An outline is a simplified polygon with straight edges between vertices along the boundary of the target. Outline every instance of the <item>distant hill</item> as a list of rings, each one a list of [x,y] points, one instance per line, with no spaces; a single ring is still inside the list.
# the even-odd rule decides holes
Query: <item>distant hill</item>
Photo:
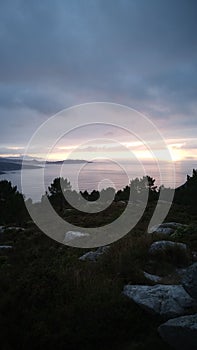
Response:
[[[93,163],[90,161],[75,159],[65,159],[67,160],[55,161],[47,161],[46,164],[64,164],[62,163],[67,164],[78,164],[89,163]]]
[[[34,169],[42,167],[45,165],[45,162],[40,160],[33,159],[27,160],[23,163],[23,159],[21,158],[9,158],[0,157],[0,175],[5,173],[6,172],[10,171],[21,170],[22,166],[22,162],[23,164],[23,168],[26,169]],[[71,159],[65,159],[67,160],[55,161],[47,161],[46,164],[58,164],[56,165],[63,164],[77,164],[90,163],[90,162],[85,160]]]
[[[22,166],[22,161],[9,161],[6,159],[0,159],[0,174],[3,174],[8,171],[12,171],[21,170]],[[31,164],[25,164],[23,167],[26,169],[33,169],[40,168],[40,166],[38,166]]]

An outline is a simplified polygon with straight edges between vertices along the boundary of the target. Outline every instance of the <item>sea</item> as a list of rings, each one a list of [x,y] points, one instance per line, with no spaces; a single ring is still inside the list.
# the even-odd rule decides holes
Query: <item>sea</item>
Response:
[[[73,189],[82,191],[86,190],[90,192],[93,190],[101,190],[102,188],[113,187],[117,190],[124,188],[133,179],[137,177],[141,178],[142,177],[148,175],[155,179],[155,183],[158,187],[162,185],[168,187],[175,188],[183,184],[186,180],[187,176],[192,174],[192,168],[197,169],[197,160],[185,160],[183,161],[169,162],[163,161],[158,164],[152,161],[146,161],[141,163],[137,163],[126,161],[117,162],[105,161],[98,161],[79,164],[47,164],[44,168],[36,169],[25,169],[22,174],[21,170],[15,171],[10,171],[0,176],[0,180],[5,179],[11,181],[13,185],[16,185],[19,191],[23,193],[26,199],[31,198],[35,202],[40,201],[42,196],[56,177],[63,177],[69,180]],[[23,182],[21,185],[21,178],[23,178]]]

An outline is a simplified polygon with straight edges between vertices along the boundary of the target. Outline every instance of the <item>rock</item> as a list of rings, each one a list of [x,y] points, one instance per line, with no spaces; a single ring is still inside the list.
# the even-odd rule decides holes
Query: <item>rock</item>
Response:
[[[0,233],[4,233],[6,231],[13,231],[11,230],[20,231],[24,231],[25,229],[21,227],[16,227],[12,226],[8,227],[4,226],[0,226]]]
[[[196,251],[192,251],[192,257],[193,261],[197,261],[197,252]]]
[[[167,322],[161,325],[158,329],[158,331],[163,340],[176,349],[180,350],[196,350],[197,348],[197,314],[193,314],[195,315],[184,316],[168,320]]]
[[[163,251],[166,249],[171,248],[179,248],[184,250],[185,252],[187,249],[187,248],[186,244],[182,243],[175,242],[162,240],[161,241],[157,241],[151,244],[150,248],[149,249],[149,253],[152,254]]]
[[[109,246],[102,246],[104,247],[100,247],[95,251],[90,251],[86,253],[80,257],[79,256],[79,260],[86,261],[92,261],[94,262],[109,249]]]
[[[13,247],[9,245],[0,245],[0,249],[12,249]]]
[[[161,234],[171,235],[174,231],[172,228],[157,226],[159,227],[153,227],[150,229],[150,233],[154,233]]]
[[[121,203],[122,205],[126,205],[128,203],[125,201],[121,200],[117,203]]]
[[[144,276],[151,281],[156,283],[160,282],[162,278],[159,276],[147,273],[148,272],[143,271]]]
[[[122,293],[130,298],[140,306],[144,309],[154,314],[162,316],[166,318],[171,318],[187,314],[196,304],[189,294],[185,291],[183,287],[179,285],[163,285],[159,284],[154,286],[134,285],[126,285]]]
[[[87,233],[76,231],[69,231],[65,233],[65,237],[64,238],[63,243],[67,243],[75,239],[83,238],[84,237],[88,237],[89,235],[89,233]]]
[[[181,283],[185,289],[192,297],[193,298],[197,300],[197,263],[195,263],[193,264],[187,268],[184,276]]]
[[[150,228],[149,233],[153,233],[162,234],[170,235],[173,234],[176,229],[181,227],[185,227],[187,226],[179,223],[173,222],[166,222],[168,223],[164,223],[157,225],[156,225]]]
[[[124,207],[128,204],[124,201],[122,200],[118,201],[116,203],[117,208],[118,207]]]
[[[5,227],[5,230],[10,230],[11,231],[12,230],[19,231],[23,231],[26,229],[21,227],[9,226],[11,227]]]
[[[186,227],[187,225],[175,222],[168,222],[166,223],[162,223],[161,226],[166,227],[168,227],[174,229],[174,230],[181,227]]]

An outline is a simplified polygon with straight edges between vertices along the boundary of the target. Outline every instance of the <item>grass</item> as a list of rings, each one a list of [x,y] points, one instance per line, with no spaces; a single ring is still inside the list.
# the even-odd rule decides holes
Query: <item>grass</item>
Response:
[[[155,204],[151,203],[147,208],[143,217],[133,230],[120,240],[112,244],[107,253],[100,258],[97,263],[78,261],[78,257],[88,250],[64,246],[52,240],[39,231],[32,223],[27,223],[27,230],[23,232],[5,232],[0,239],[0,244],[13,243],[13,251],[0,251],[0,298],[1,346],[2,350],[47,349],[88,350],[94,348],[95,350],[108,349],[138,350],[153,349],[170,350],[169,346],[164,343],[158,335],[156,329],[162,321],[158,318],[148,314],[121,293],[125,284],[153,284],[143,276],[143,270],[161,275],[168,275],[168,281],[176,281],[176,276],[172,273],[178,266],[185,266],[191,262],[191,255],[185,256],[178,249],[168,250],[162,255],[155,256],[150,258],[148,250],[152,242],[165,237],[146,234],[147,227]],[[188,214],[185,222],[186,212],[179,206],[174,206],[166,220],[188,223]],[[190,236],[185,234],[180,239],[191,246],[196,244],[196,234]],[[89,217],[89,225],[95,224],[94,220],[102,221],[102,216],[95,218]],[[73,211],[68,214],[71,220],[81,220]],[[121,207],[114,212],[114,207],[110,217],[120,214]]]

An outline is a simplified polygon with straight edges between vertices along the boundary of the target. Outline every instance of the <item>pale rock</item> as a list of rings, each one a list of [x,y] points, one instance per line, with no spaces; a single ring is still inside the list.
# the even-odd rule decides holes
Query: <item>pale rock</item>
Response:
[[[148,272],[143,271],[144,276],[149,280],[156,283],[160,282],[162,278],[159,276],[147,273]]]
[[[194,300],[185,290],[181,285],[164,285],[158,284],[154,286],[134,285],[127,285],[124,287],[123,294],[127,296],[144,309],[154,314],[162,316],[166,318],[171,318],[187,314],[196,304]]]
[[[0,245],[0,249],[12,249],[13,247],[9,245]]]
[[[91,261],[96,262],[100,256],[104,254],[109,248],[109,246],[102,246],[104,247],[100,247],[95,251],[90,251],[86,253],[80,257],[79,256],[79,260],[84,261]]]
[[[63,243],[67,243],[73,240],[86,237],[89,237],[89,233],[87,233],[76,231],[69,231],[65,233],[65,237],[64,238]]]

